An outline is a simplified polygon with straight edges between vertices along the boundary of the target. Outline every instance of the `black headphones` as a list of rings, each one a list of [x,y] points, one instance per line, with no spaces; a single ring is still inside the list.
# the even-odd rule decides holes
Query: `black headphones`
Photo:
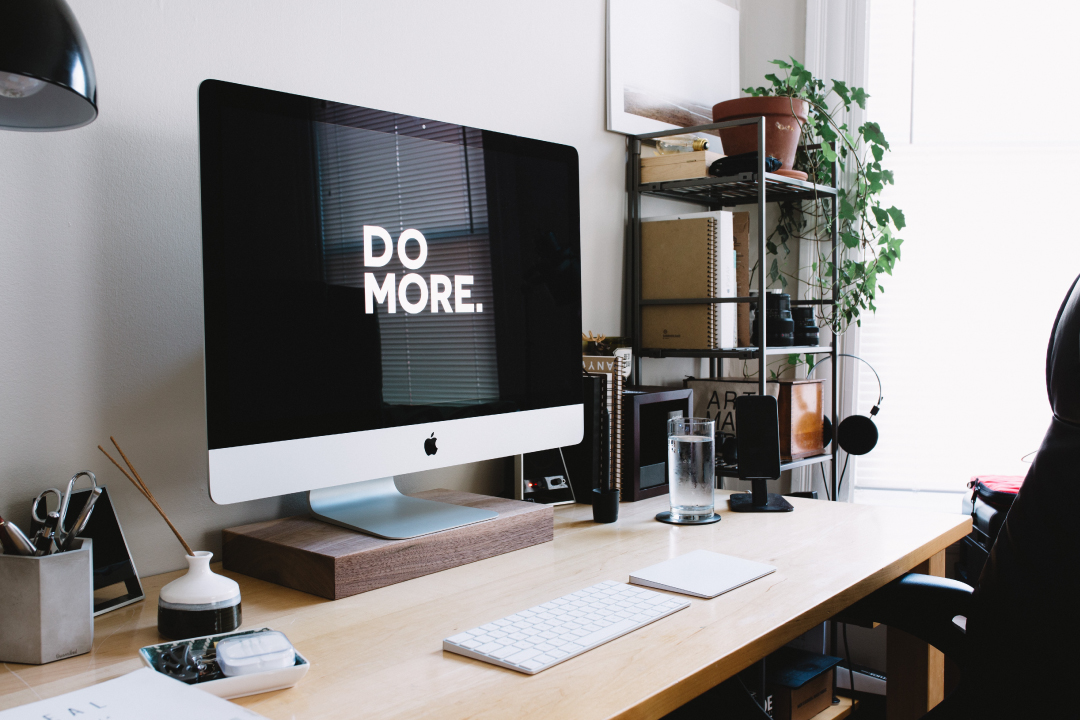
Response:
[[[879,396],[868,416],[858,415],[851,415],[841,421],[836,431],[837,444],[850,455],[864,455],[873,450],[879,440],[879,433],[872,418],[878,414],[883,397],[880,377],[870,363],[859,357],[850,354],[838,353],[839,357],[850,357],[866,364],[874,374],[879,387]],[[824,420],[824,443],[826,447],[831,441],[833,433],[830,419],[826,416]],[[814,365],[811,373],[820,366],[820,362]]]

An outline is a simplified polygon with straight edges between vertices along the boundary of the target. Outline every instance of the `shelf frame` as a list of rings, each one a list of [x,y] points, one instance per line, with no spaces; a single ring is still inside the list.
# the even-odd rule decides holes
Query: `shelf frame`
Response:
[[[758,152],[756,171],[725,178],[710,177],[641,184],[640,172],[642,141],[680,134],[705,132],[739,126],[756,125],[758,150],[765,148],[765,117],[750,118],[628,136],[627,184],[628,206],[626,249],[630,291],[627,295],[626,310],[633,347],[632,382],[641,384],[643,357],[689,357],[709,359],[710,376],[717,377],[720,359],[756,359],[760,360],[757,384],[758,394],[766,394],[766,377],[764,357],[788,354],[828,354],[831,359],[831,416],[834,429],[838,426],[839,397],[838,338],[834,332],[831,346],[809,347],[758,347],[708,351],[643,348],[641,344],[642,308],[646,306],[745,302],[754,306],[757,337],[763,342],[767,336],[765,304],[766,212],[767,202],[827,199],[830,210],[832,258],[836,259],[839,245],[838,222],[838,162],[831,163],[833,184],[827,186],[768,173],[765,168],[766,153]],[[713,211],[736,205],[755,204],[757,217],[758,293],[756,297],[710,298],[641,299],[641,202],[643,194],[705,205]],[[837,466],[830,452],[819,456],[781,465],[782,470],[829,461],[831,497],[836,500],[838,487]],[[839,305],[838,262],[832,262],[832,299],[793,300],[792,305],[835,306]]]
[[[833,455],[830,451],[822,454],[781,463],[781,471],[827,462],[833,460]],[[738,478],[738,465],[726,465],[718,463],[715,472],[716,477]]]

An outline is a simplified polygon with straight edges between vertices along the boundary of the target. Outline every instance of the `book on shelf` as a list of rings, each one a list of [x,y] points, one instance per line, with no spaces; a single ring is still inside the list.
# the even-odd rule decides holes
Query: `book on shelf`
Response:
[[[732,216],[733,232],[733,241],[736,258],[736,296],[741,297],[748,297],[750,292],[749,269],[750,264],[749,260],[750,244],[749,232],[750,212],[733,212]],[[737,347],[751,347],[750,307],[749,303],[737,303]]]
[[[609,421],[609,456],[607,466],[610,474],[612,486],[621,489],[622,445],[622,399],[624,381],[623,368],[623,358],[618,356],[593,356],[583,355],[583,368],[586,373],[606,375],[606,403]],[[599,482],[605,482],[602,477]]]
[[[706,298],[736,297],[736,257],[733,228],[733,214],[727,210],[643,219],[641,226],[641,297],[645,299]],[[688,350],[714,350],[735,348],[737,338],[736,303],[707,303],[676,305],[646,305],[641,308],[642,326],[642,343],[643,347]]]

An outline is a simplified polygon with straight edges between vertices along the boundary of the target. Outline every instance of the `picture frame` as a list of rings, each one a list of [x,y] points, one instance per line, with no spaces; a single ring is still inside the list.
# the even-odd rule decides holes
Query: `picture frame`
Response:
[[[739,11],[718,0],[607,0],[607,130],[633,135],[712,122],[712,105],[739,97]]]

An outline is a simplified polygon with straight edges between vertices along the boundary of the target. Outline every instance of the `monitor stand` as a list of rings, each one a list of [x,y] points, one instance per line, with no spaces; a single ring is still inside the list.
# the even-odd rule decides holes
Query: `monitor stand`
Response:
[[[498,518],[498,512],[411,497],[402,494],[397,488],[393,477],[389,477],[309,491],[309,503],[314,516],[326,522],[386,539],[406,539]]]
[[[795,508],[780,495],[767,492],[766,478],[756,478],[751,480],[752,484],[752,493],[740,493],[729,496],[730,510],[737,512],[790,512]]]

